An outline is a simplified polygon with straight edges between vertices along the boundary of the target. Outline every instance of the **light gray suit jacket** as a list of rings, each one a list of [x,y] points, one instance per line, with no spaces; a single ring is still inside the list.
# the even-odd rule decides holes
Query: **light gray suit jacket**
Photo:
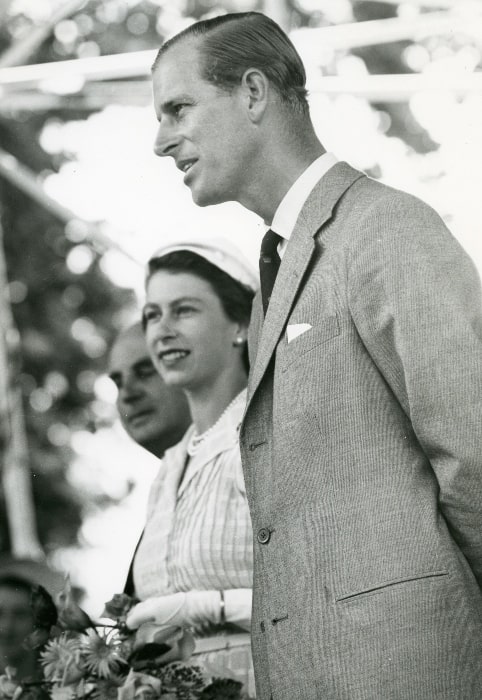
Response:
[[[321,179],[306,202],[284,255],[264,324],[259,298],[255,305],[250,342],[252,366],[247,409],[241,431],[241,448],[255,539],[253,646],[259,700],[433,700],[473,700],[482,696],[482,316],[480,284],[472,263],[432,209],[415,198],[378,183],[340,162]],[[287,325],[304,323],[313,327],[287,343]]]

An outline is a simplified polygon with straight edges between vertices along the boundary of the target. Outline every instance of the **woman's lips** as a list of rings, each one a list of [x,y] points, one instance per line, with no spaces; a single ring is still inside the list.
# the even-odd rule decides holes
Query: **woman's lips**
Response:
[[[176,364],[186,358],[190,353],[189,351],[185,350],[175,349],[170,350],[161,352],[158,356],[160,360],[163,364],[167,366],[171,366]]]

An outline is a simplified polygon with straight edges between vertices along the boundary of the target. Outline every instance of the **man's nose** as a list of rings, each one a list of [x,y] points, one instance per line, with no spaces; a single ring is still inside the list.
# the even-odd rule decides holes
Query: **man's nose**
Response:
[[[139,382],[133,377],[125,377],[119,390],[119,397],[122,402],[126,403],[130,403],[134,402],[139,399],[142,395],[142,388]]]
[[[175,157],[175,151],[179,144],[179,136],[176,132],[173,127],[168,124],[168,120],[164,119],[159,125],[154,145],[154,153],[160,157],[169,156]]]

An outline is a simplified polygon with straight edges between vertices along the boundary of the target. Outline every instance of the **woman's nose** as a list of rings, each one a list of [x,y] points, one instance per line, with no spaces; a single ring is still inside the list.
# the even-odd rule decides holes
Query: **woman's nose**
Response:
[[[177,334],[173,320],[167,316],[163,315],[156,324],[155,333],[158,339],[163,340],[163,341],[171,338],[176,337]]]

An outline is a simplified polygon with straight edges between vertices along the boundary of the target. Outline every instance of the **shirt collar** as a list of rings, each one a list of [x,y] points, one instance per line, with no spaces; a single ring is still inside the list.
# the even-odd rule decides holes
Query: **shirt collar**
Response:
[[[310,193],[322,176],[326,174],[331,167],[336,164],[337,158],[331,153],[325,153],[314,161],[308,167],[298,178],[293,184],[281,201],[276,211],[270,228],[287,241],[290,239],[299,215]]]

